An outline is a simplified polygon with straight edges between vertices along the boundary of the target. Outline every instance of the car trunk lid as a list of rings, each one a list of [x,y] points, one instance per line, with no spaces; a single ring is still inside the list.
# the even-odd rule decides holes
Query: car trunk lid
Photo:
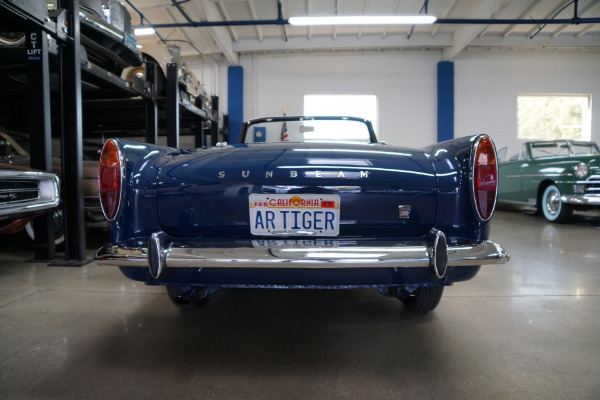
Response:
[[[415,237],[425,235],[435,224],[437,205],[437,184],[433,167],[425,154],[419,151],[395,148],[382,145],[339,145],[295,144],[241,145],[218,149],[185,151],[171,156],[160,168],[157,189],[157,204],[160,226],[166,234],[178,237],[253,237],[322,236],[353,237]],[[278,214],[277,220],[269,219],[269,209]]]

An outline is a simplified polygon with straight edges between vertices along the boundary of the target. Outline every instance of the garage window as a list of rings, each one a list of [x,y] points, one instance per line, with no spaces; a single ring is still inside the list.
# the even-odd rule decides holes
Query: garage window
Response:
[[[378,131],[378,123],[377,96],[373,94],[308,94],[304,96],[304,115],[311,116],[349,116],[367,119],[372,122],[376,135]],[[340,138],[341,141],[346,138]]]
[[[591,140],[591,95],[552,95],[530,94],[520,94],[518,98],[518,139],[552,140],[557,139]]]

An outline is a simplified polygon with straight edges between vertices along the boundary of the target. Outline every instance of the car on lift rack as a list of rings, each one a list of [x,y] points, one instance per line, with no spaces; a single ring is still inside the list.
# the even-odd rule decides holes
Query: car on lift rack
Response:
[[[382,294],[400,299],[409,310],[424,313],[436,308],[446,286],[475,277],[482,265],[506,263],[509,254],[498,244],[488,240],[491,219],[495,209],[497,189],[496,151],[492,139],[483,134],[435,144],[422,150],[394,147],[378,142],[370,121],[349,117],[282,117],[256,119],[244,123],[238,144],[188,150],[182,150],[120,139],[108,139],[102,150],[99,173],[99,193],[104,214],[109,221],[110,242],[97,251],[95,258],[100,264],[118,266],[127,278],[165,287],[174,305],[186,309],[202,306],[208,298],[224,288],[307,288],[316,289],[375,288]]]
[[[80,29],[80,39],[82,47],[82,64],[91,63],[113,74],[120,75],[125,68],[142,65],[143,59],[137,48],[131,25],[131,16],[123,4],[116,0],[80,0],[79,5]],[[2,65],[16,66],[19,71],[25,56],[25,47],[26,37],[24,32],[17,32],[5,31],[0,26],[0,50],[2,50]],[[57,2],[48,1],[46,8],[37,2],[30,1],[31,4],[15,4],[31,12],[39,18],[45,20],[53,19],[65,34],[69,31],[69,25],[64,19],[64,15],[57,12]],[[55,41],[49,39],[49,48],[53,53],[57,50]]]
[[[508,160],[499,164],[499,172],[500,180],[498,199],[501,203],[532,206],[536,207],[549,222],[563,223],[569,221],[574,210],[587,210],[600,207],[600,150],[596,142],[563,140],[552,140],[550,141],[530,141],[523,144],[521,152]]]
[[[112,73],[119,74],[127,67],[142,65],[143,59],[136,46],[136,42],[131,25],[131,16],[123,4],[116,0],[80,0],[81,45],[86,49],[87,57],[89,61],[102,67]]]
[[[159,42],[152,42],[146,41],[143,45],[143,50],[141,53],[144,59],[144,64],[140,66],[134,66],[124,69],[120,77],[130,83],[132,87],[140,91],[144,91],[146,76],[146,67],[149,62],[153,62],[157,65],[156,88],[156,93],[157,97],[166,97],[167,66],[170,62],[178,65],[177,69],[178,85],[180,98],[187,101],[210,114],[213,112],[212,107],[212,101],[192,70],[188,68],[187,64],[181,61],[181,50],[179,46],[171,44],[169,45]]]

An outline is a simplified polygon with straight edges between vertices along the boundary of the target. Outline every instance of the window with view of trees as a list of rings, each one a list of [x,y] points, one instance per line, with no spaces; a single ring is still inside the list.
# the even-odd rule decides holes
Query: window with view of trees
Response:
[[[527,139],[550,140],[556,139],[591,140],[591,95],[550,95],[526,94],[518,96],[518,139]]]

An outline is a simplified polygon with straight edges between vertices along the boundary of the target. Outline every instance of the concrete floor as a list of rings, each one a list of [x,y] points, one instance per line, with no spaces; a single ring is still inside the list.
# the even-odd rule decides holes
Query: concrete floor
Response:
[[[437,310],[425,316],[414,316],[404,311],[395,299],[386,298],[371,290],[333,291],[289,291],[229,290],[212,299],[208,306],[197,312],[180,312],[172,306],[162,288],[147,287],[124,278],[116,269],[90,264],[81,268],[48,266],[25,261],[33,255],[25,245],[5,240],[0,249],[0,399],[137,399],[142,398],[201,399],[600,399],[600,225],[600,215],[579,217],[573,225],[554,225],[527,213],[497,212],[490,237],[505,246],[512,254],[510,264],[484,267],[476,279],[448,288]],[[97,237],[89,241],[90,256],[103,239]]]

